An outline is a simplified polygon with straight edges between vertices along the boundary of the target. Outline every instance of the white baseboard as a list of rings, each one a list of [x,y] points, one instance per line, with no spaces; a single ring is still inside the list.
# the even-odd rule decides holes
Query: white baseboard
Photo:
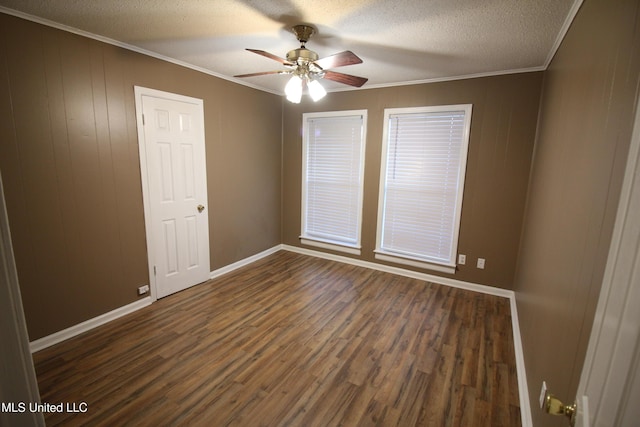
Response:
[[[95,328],[123,316],[131,313],[149,305],[153,302],[152,298],[149,296],[133,303],[126,305],[63,330],[33,341],[29,343],[31,353],[34,353]],[[274,253],[282,249],[281,244],[262,252],[239,261],[211,272],[210,277],[211,279],[222,275],[249,264]]]
[[[152,301],[150,297],[146,297],[127,305],[121,307],[73,326],[42,338],[30,342],[30,349],[32,353],[36,352],[78,335],[116,319],[150,305]]]
[[[351,258],[288,245],[281,245],[281,249],[293,252],[372,269],[444,285],[501,297],[509,299],[511,314],[515,357],[517,373],[522,427],[533,427],[532,421],[523,351],[517,311],[515,295],[513,291],[428,274]]]
[[[506,298],[510,298],[514,296],[514,292],[509,290],[447,278],[434,275],[376,263],[338,255],[287,245],[282,245],[282,249],[293,252],[354,265],[403,276],[463,289]]]
[[[210,279],[212,279],[228,273],[242,267],[252,263],[260,259],[270,255],[282,249],[282,245],[277,245],[271,248],[254,255],[241,260],[229,265],[220,268],[215,270],[210,273]]]

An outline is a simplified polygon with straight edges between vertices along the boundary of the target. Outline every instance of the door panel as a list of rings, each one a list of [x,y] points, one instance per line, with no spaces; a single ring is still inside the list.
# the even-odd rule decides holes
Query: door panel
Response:
[[[143,121],[144,152],[141,146],[141,156],[145,155],[146,177],[146,205],[145,213],[148,229],[147,238],[150,248],[149,253],[154,268],[156,296],[160,298],[207,280],[209,276],[209,256],[208,213],[198,208],[207,204],[203,108],[201,100],[154,92],[150,94],[141,93],[140,99]]]

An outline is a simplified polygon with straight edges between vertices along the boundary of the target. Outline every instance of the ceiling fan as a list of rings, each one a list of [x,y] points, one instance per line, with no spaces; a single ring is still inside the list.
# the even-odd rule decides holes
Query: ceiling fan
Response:
[[[289,101],[299,103],[305,86],[307,87],[310,95],[315,102],[326,95],[326,91],[317,80],[325,79],[356,87],[360,87],[369,79],[328,70],[332,68],[362,63],[362,60],[351,51],[345,51],[320,59],[317,53],[306,48],[306,43],[315,32],[314,27],[307,25],[296,25],[291,29],[301,44],[300,48],[289,51],[286,55],[286,59],[277,56],[263,50],[251,49],[246,50],[266,57],[281,63],[287,69],[283,70],[260,72],[233,76],[239,78],[273,74],[292,74],[291,78],[285,87],[285,93]]]

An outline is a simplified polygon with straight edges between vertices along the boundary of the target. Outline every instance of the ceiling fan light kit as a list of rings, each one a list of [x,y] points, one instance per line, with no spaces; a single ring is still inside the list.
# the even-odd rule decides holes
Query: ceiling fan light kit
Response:
[[[264,51],[255,49],[246,49],[249,51],[279,62],[287,69],[238,75],[234,77],[251,77],[270,74],[293,74],[285,87],[285,94],[288,101],[295,103],[300,103],[305,86],[314,103],[326,96],[326,89],[320,84],[319,79],[326,79],[356,87],[360,87],[369,79],[328,70],[337,67],[362,63],[362,60],[350,51],[345,51],[320,59],[317,53],[306,48],[306,43],[315,32],[314,28],[308,25],[297,25],[291,28],[301,45],[299,49],[294,49],[288,52],[285,59]]]
[[[294,74],[285,87],[285,93],[287,100],[293,103],[300,103],[302,95],[303,87],[303,82],[301,78]]]
[[[315,102],[323,98],[326,94],[327,93],[323,86],[316,80],[312,80],[307,83],[309,94],[314,102]]]

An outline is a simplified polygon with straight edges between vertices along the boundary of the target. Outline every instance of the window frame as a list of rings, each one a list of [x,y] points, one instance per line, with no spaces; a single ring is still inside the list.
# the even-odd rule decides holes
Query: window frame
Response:
[[[457,104],[455,105],[446,105],[399,108],[389,108],[384,110],[384,116],[380,171],[380,179],[378,193],[378,209],[376,239],[374,254],[376,259],[452,274],[456,271],[456,262],[460,228],[461,213],[468,156],[472,110],[472,104]],[[454,225],[451,237],[451,244],[447,260],[443,261],[427,255],[418,256],[391,250],[383,247],[387,192],[387,166],[390,159],[389,152],[390,140],[389,129],[390,117],[404,114],[408,115],[415,114],[457,112],[464,111],[463,134],[459,153],[458,182],[454,214]]]
[[[368,110],[364,109],[350,110],[321,112],[303,113],[302,146],[301,196],[301,227],[300,242],[305,245],[313,246],[347,253],[357,255],[361,255],[362,218],[363,214],[364,180],[366,145],[367,117]],[[358,190],[356,232],[355,242],[342,241],[309,234],[307,231],[308,216],[307,207],[308,203],[307,198],[308,194],[307,177],[307,160],[309,149],[309,119],[323,118],[322,119],[347,117],[350,116],[361,116],[361,134],[359,152],[358,177],[359,185]]]

